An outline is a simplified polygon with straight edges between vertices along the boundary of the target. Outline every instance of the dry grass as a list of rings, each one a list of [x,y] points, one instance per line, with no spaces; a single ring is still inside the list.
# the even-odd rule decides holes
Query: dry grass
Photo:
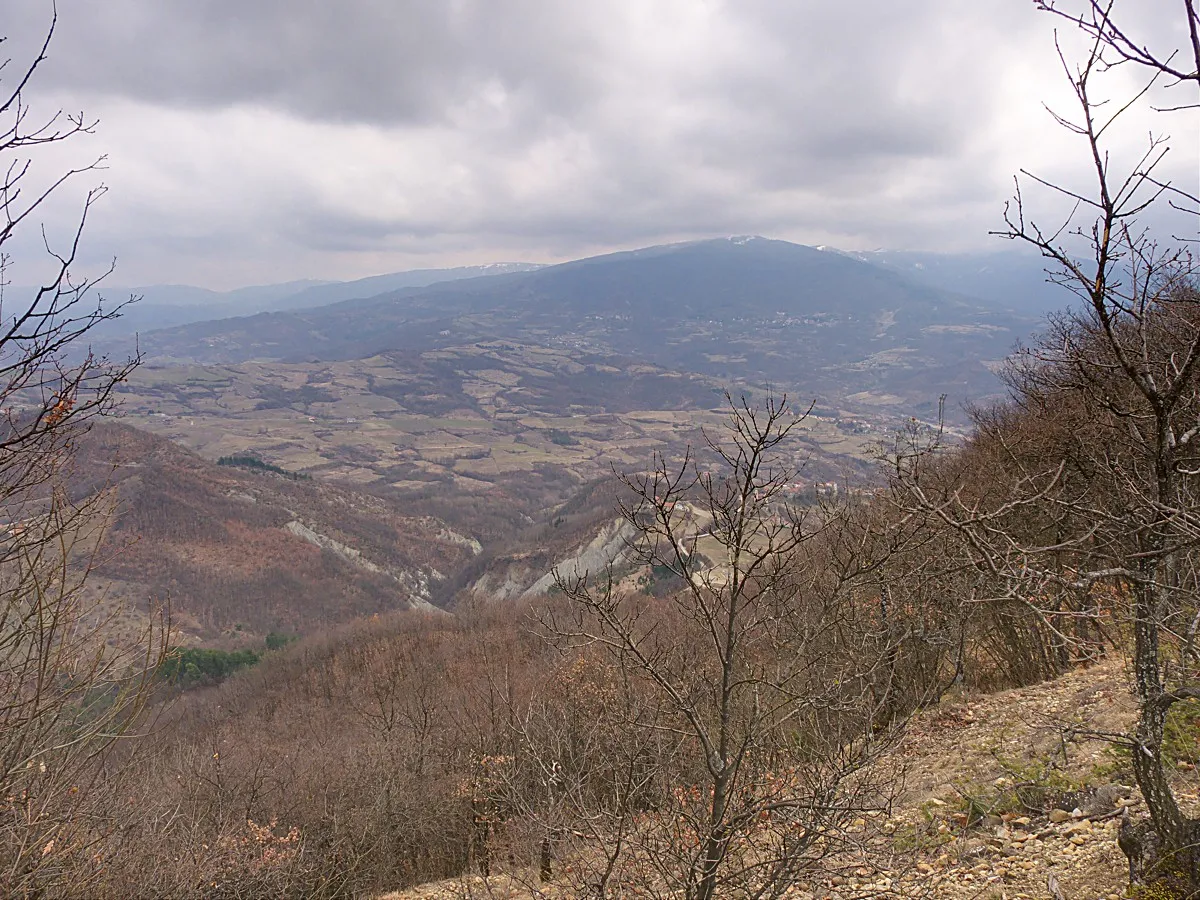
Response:
[[[1093,900],[1121,895],[1128,866],[1115,841],[1118,819],[1073,817],[1058,823],[1039,815],[1005,812],[1000,825],[963,828],[961,791],[994,785],[997,779],[1010,778],[1012,767],[1053,762],[1065,778],[1081,785],[1106,783],[1114,757],[1103,741],[1080,738],[1063,745],[1062,726],[1118,731],[1133,722],[1134,704],[1126,685],[1123,660],[1111,658],[1098,665],[1073,671],[1050,683],[986,695],[959,694],[916,716],[904,741],[886,764],[902,763],[908,772],[907,789],[886,829],[892,832],[898,855],[894,869],[863,867],[854,874],[794,887],[797,898],[863,898],[882,895],[886,883],[891,896],[947,898],[951,900],[1045,898],[1047,877],[1053,872],[1069,900]],[[471,875],[383,895],[379,900],[441,900],[485,898],[512,900],[566,896],[553,883],[535,893],[521,884],[536,884],[534,872],[483,878]],[[1182,773],[1181,796],[1196,802],[1194,778]]]

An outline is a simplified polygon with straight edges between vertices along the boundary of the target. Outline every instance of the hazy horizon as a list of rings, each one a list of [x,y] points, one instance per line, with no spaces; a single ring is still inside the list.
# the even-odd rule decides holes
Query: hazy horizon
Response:
[[[45,210],[52,239],[63,239],[87,184],[104,181],[112,190],[92,212],[82,261],[94,269],[117,256],[121,284],[196,283],[217,289],[309,278],[347,280],[379,273],[477,264],[485,259],[551,263],[621,249],[727,234],[765,234],[810,245],[933,251],[989,250],[1016,172],[1021,166],[1070,184],[1081,167],[1080,147],[1052,123],[1041,103],[1070,111],[1069,92],[1054,52],[1054,20],[1024,2],[935,0],[910,7],[873,0],[854,5],[622,0],[599,7],[530,2],[410,2],[389,10],[361,0],[332,7],[314,0],[233,5],[223,0],[184,5],[60,0],[58,32],[27,94],[34,116],[81,110],[100,121],[96,134],[38,151],[34,167],[40,180],[107,153],[107,171],[79,178]],[[13,0],[5,19],[12,72],[30,59],[52,17],[50,0]],[[1181,127],[1169,166],[1186,187],[1195,180],[1196,136]],[[1155,1],[1127,11],[1146,39],[1171,26]],[[33,229],[12,252],[19,261],[41,252]],[[1129,153],[1142,135],[1129,127]]]

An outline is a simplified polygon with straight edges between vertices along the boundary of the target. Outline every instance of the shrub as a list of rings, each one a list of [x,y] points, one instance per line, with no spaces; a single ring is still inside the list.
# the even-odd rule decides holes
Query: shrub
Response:
[[[270,472],[294,480],[310,480],[311,476],[302,473],[292,472],[275,465],[266,462],[257,457],[245,454],[235,455],[218,457],[217,464],[223,466],[239,467],[262,472]]]
[[[262,656],[259,652],[247,649],[231,651],[199,648],[178,648],[169,652],[159,668],[159,675],[166,680],[183,688],[219,683],[235,671],[256,664]]]

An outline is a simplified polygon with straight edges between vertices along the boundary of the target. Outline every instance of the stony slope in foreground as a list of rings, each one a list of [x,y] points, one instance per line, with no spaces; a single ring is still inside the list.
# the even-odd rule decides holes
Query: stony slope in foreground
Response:
[[[1105,742],[1078,737],[1064,741],[1062,727],[1100,731],[1123,730],[1135,713],[1121,659],[1114,657],[1044,684],[986,695],[956,694],[917,716],[890,763],[907,769],[906,789],[892,819],[879,824],[893,835],[894,859],[879,868],[862,867],[794,888],[791,895],[801,900],[848,900],[879,896],[1004,900],[1048,898],[1047,881],[1053,875],[1066,900],[1114,900],[1126,890],[1127,864],[1116,842],[1120,810],[1127,804],[1136,817],[1143,806],[1120,757]],[[509,879],[468,877],[389,894],[381,900],[440,900],[482,897],[522,900],[536,896]],[[1187,804],[1200,807],[1200,775],[1185,762],[1179,769],[1179,797]],[[563,897],[549,884],[543,897]]]

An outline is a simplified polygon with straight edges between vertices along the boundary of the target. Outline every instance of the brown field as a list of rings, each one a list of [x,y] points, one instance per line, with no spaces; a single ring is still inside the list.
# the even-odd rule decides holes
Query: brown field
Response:
[[[685,376],[648,366],[585,365],[567,351],[497,341],[432,351],[415,356],[388,355],[333,363],[249,363],[227,366],[142,367],[125,386],[125,413],[130,423],[178,441],[209,459],[248,451],[288,470],[360,484],[389,484],[401,491],[441,480],[472,490],[471,481],[527,476],[551,465],[576,483],[644,465],[655,451],[700,440],[700,429],[718,429],[725,418],[721,384],[698,376]],[[891,422],[887,415],[876,413],[874,430],[856,434],[838,428],[838,417],[852,413],[824,410],[804,423],[802,438],[806,455],[823,466],[824,476],[861,466]],[[639,405],[660,395],[664,405],[658,408]],[[873,397],[859,397],[864,406],[876,405]]]

